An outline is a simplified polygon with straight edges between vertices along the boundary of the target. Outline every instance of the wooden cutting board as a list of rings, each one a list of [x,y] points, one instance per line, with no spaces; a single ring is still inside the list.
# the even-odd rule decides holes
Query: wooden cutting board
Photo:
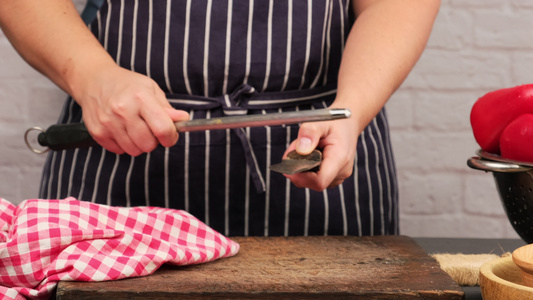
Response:
[[[240,252],[235,256],[204,264],[189,266],[164,266],[149,276],[105,282],[60,282],[57,289],[57,299],[197,299],[201,298],[256,299],[270,298],[283,299],[331,298],[336,299],[463,299],[465,292],[439,266],[437,262],[426,254],[411,238],[404,236],[377,236],[373,237],[246,237],[232,238],[241,244]]]

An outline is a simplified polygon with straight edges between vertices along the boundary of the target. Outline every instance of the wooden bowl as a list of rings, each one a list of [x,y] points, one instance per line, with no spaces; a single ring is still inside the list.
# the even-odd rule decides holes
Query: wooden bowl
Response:
[[[480,284],[483,300],[510,300],[515,299],[526,300],[533,299],[533,288],[524,285],[521,278],[520,269],[513,261],[512,257],[508,256],[509,257],[500,258],[483,264],[480,269]]]
[[[512,257],[515,264],[520,268],[522,281],[526,286],[533,287],[533,244],[529,244],[521,247],[513,251]]]

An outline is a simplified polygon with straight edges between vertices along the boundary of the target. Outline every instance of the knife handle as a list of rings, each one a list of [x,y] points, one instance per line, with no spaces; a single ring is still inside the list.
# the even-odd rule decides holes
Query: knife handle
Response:
[[[47,147],[52,150],[60,150],[76,148],[84,148],[97,145],[96,141],[92,138],[84,124],[85,123],[74,123],[70,124],[51,125],[46,131],[39,134],[37,138],[40,145],[44,147]]]

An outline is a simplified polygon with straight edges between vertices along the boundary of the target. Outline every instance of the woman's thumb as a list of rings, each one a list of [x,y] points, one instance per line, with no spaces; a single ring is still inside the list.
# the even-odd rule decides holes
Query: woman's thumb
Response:
[[[296,145],[296,150],[298,154],[302,155],[306,155],[311,153],[317,146],[320,136],[314,127],[302,126],[299,131],[297,140]]]

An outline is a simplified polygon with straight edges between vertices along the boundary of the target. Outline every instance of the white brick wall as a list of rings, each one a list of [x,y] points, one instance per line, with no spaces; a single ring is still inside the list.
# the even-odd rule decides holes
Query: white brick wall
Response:
[[[477,98],[489,91],[525,83],[533,83],[533,2],[528,0],[444,0],[426,51],[407,80],[387,104],[399,177],[401,234],[417,237],[517,237],[506,218],[491,174],[469,169],[465,162],[478,148],[473,138],[469,122],[470,108]],[[24,131],[31,126],[46,127],[55,122],[65,95],[46,79],[26,65],[0,32],[0,163],[0,196],[16,203],[36,196],[44,156],[34,154],[27,149],[23,140]]]
[[[532,74],[530,70],[533,65],[533,6],[530,1],[504,0],[451,0],[442,2],[442,6],[426,51],[407,80],[387,104],[399,176],[401,205],[400,212],[401,233],[412,236],[468,237],[517,237],[506,217],[491,174],[470,169],[466,165],[466,161],[478,147],[472,135],[469,119],[470,107],[482,95],[492,90],[533,82]]]

